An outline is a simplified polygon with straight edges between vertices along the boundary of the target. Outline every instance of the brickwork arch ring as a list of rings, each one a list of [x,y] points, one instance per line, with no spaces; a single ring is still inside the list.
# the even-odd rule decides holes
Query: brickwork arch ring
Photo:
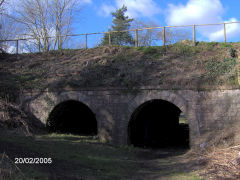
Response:
[[[146,94],[142,94],[138,96],[135,97],[129,105],[128,108],[128,115],[127,120],[128,120],[125,126],[126,130],[127,129],[129,121],[130,121],[132,115],[137,108],[141,105],[151,100],[164,100],[169,102],[177,106],[182,112],[186,117],[188,122],[187,113],[187,103],[185,99],[179,95],[174,93],[175,92],[164,91],[163,92],[151,93]]]
[[[45,94],[41,97],[38,98],[41,99],[47,104],[47,108],[41,107],[39,107],[40,109],[43,108],[45,109],[40,111],[43,112],[41,117],[37,117],[45,124],[46,124],[46,121],[51,112],[52,112],[57,105],[66,101],[72,100],[80,102],[84,104],[95,114],[96,114],[96,108],[92,105],[90,100],[85,94],[77,92],[63,92],[63,93],[56,95],[53,93],[47,93]],[[32,103],[34,103],[33,101]]]

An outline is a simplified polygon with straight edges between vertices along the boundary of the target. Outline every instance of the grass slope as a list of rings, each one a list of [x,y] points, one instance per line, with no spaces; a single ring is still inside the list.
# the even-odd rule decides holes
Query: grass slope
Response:
[[[181,89],[206,90],[219,88],[226,89],[238,88],[236,64],[237,64],[237,53],[240,49],[240,43],[207,43],[201,42],[194,46],[188,45],[188,43],[178,43],[164,47],[101,47],[89,49],[71,50],[51,51],[47,53],[40,53],[16,55],[5,55],[1,56],[0,65],[0,97],[7,94],[11,100],[21,91],[36,91],[49,89],[52,90],[71,89],[91,87],[102,87],[106,88],[111,87],[122,87],[130,89],[136,88],[140,86],[155,86],[161,89]]]

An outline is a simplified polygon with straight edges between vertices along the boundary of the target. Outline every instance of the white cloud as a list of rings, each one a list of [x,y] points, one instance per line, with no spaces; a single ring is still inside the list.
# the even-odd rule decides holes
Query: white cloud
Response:
[[[172,25],[177,25],[194,24],[209,23],[213,23],[220,22],[221,20],[221,14],[222,14],[224,10],[220,0],[189,0],[187,4],[185,5],[179,4],[181,5],[176,5],[170,4],[168,5],[167,18],[166,17],[167,24]]]
[[[103,4],[101,7],[99,12],[98,13],[98,14],[103,16],[107,16],[111,14],[111,12],[115,11],[116,8],[115,7],[111,5]]]
[[[5,47],[5,51],[10,54],[15,54],[16,52],[16,47],[12,46],[8,46],[10,47]]]
[[[3,48],[7,53],[11,54],[15,54],[16,52],[16,47],[12,45],[6,44]],[[23,48],[23,47],[20,43],[18,51],[19,54],[25,53],[29,53],[30,51],[27,50]]]
[[[180,5],[169,4],[168,7],[166,15],[166,23],[169,25],[183,25],[200,24],[204,24],[219,23],[224,21],[222,17],[223,14],[225,9],[224,8],[220,0],[189,0],[186,5],[178,4]],[[223,40],[223,26],[217,25],[219,26],[211,26],[197,27],[197,28],[201,34],[202,35],[206,37],[211,41],[214,41]],[[240,25],[238,24],[233,24],[231,25],[227,25],[227,36],[230,37],[234,37]],[[232,18],[227,21],[224,22],[228,22],[237,21],[237,19],[236,18]]]
[[[100,11],[102,11],[102,15],[104,12],[105,16],[111,15],[109,14],[117,8],[121,8],[124,5],[126,5],[128,9],[127,13],[126,14],[130,17],[135,18],[140,16],[145,17],[152,17],[152,16],[161,12],[161,10],[153,0],[115,0],[114,5],[111,5],[103,4]]]
[[[240,24],[236,23],[232,24],[227,24],[226,27],[226,31],[227,39],[237,37],[235,36],[239,35]],[[212,41],[216,41],[223,40],[224,35],[224,31],[222,26],[221,29],[218,30],[214,32],[209,33],[208,36],[209,40]],[[235,18],[232,18],[228,21],[224,21],[227,22],[234,22],[239,21]]]

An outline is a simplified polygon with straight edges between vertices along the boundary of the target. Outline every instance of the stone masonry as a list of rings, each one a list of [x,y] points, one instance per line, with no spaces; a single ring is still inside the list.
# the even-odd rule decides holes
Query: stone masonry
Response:
[[[225,90],[203,91],[181,90],[163,90],[151,88],[141,88],[136,92],[134,92],[121,89],[99,89],[70,91],[52,92],[30,93],[26,93],[20,97],[20,101],[23,107],[37,118],[44,124],[53,108],[60,103],[69,100],[76,100],[85,104],[95,113],[98,125],[98,133],[101,141],[116,144],[124,145],[128,144],[128,124],[134,110],[147,101],[155,99],[159,99],[168,101],[176,105],[182,111],[186,118],[190,128],[190,147],[199,147],[200,144],[205,143],[205,140],[209,139],[208,133],[213,132],[220,132],[227,128],[237,127],[240,123],[240,90]],[[234,141],[240,141],[240,132],[234,132]],[[214,138],[211,134],[210,138]]]

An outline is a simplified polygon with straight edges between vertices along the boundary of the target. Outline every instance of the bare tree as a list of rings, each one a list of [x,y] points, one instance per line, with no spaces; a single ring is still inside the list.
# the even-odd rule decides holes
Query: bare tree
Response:
[[[0,9],[3,7],[4,0],[0,0]],[[2,11],[0,11],[0,12],[1,12]]]
[[[0,0],[0,19],[1,17],[0,21],[1,19],[0,24],[0,52],[4,51],[3,50],[3,47],[2,42],[4,38],[3,33],[4,35],[3,30],[3,18],[2,20],[3,6],[4,0]]]
[[[0,15],[2,18],[3,6],[4,0],[0,0]],[[0,31],[2,28],[2,23],[0,23]],[[1,36],[1,35],[0,34],[0,36]]]
[[[63,48],[63,45],[67,38],[66,35],[69,35],[71,32],[71,30],[72,16],[74,8],[77,3],[77,0],[52,0],[51,3],[51,17],[53,18],[52,21],[55,27],[55,35],[54,47],[55,49],[57,45],[58,50]]]
[[[25,31],[26,37],[30,37],[34,39],[35,47],[42,51],[49,51],[50,49],[54,49],[58,48],[59,49],[63,48],[64,43],[66,40],[66,35],[70,34],[73,12],[77,4],[77,0],[20,0],[19,3],[21,3],[21,8],[15,8],[15,12],[16,12],[12,18],[17,22],[25,27]],[[49,38],[53,36],[55,38]]]
[[[167,44],[171,44],[176,43],[181,41],[190,39],[191,37],[191,29],[187,29],[186,27],[178,27],[174,28],[166,28],[166,42]],[[160,36],[162,37],[162,33],[161,36],[159,33],[159,37]]]
[[[154,29],[150,29],[142,30],[138,31],[138,42],[139,46],[149,46],[156,45],[162,41],[163,41],[163,33],[162,28],[158,28]],[[190,38],[190,34],[187,30],[181,29],[176,28],[174,29],[167,28],[165,32],[165,39],[167,44],[171,44],[185,39],[189,39]],[[147,22],[139,20],[134,20],[133,24],[132,25],[132,29],[141,29],[155,27],[160,27],[160,25],[159,25],[153,21],[149,21]]]
[[[48,37],[49,35],[49,30],[51,29],[48,11],[48,0],[21,0],[21,8],[14,9],[16,13],[11,17],[15,20],[15,21],[24,26],[27,35],[25,36],[27,37],[35,39],[35,44],[38,46],[39,50],[46,51],[48,51],[50,46]]]
[[[138,31],[138,45],[141,46],[149,46],[153,45],[159,40],[159,36],[158,36],[160,29],[149,29],[147,30],[142,30]],[[132,24],[132,29],[141,29],[153,27],[157,27],[158,26],[155,22],[151,21],[145,22],[144,21],[135,19]]]
[[[13,39],[14,37],[17,33],[18,29],[15,24],[13,20],[12,19],[7,17],[8,16],[0,16],[0,40],[3,40],[4,41],[8,39]]]

